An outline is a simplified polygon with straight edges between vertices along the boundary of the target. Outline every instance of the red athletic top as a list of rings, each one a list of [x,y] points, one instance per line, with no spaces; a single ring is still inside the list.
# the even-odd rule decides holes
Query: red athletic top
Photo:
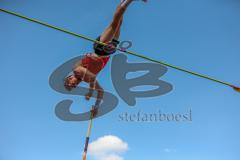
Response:
[[[97,56],[97,55],[93,53],[89,53],[85,55],[83,59],[81,59],[81,65],[85,68],[86,68],[91,72],[96,75],[103,69],[109,60],[110,58],[110,56]]]

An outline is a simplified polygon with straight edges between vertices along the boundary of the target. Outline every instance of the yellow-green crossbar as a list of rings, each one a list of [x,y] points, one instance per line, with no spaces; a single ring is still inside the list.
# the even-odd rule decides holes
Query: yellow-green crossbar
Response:
[[[239,89],[239,88],[231,84],[214,78],[204,75],[198,73],[185,69],[175,66],[171,64],[165,63],[165,62],[153,59],[137,53],[135,52],[125,50],[124,52],[121,48],[115,48],[118,50],[131,55],[147,60],[153,62],[158,63],[171,68],[187,73],[192,75],[213,81],[233,88],[236,90],[236,88]],[[83,35],[72,32],[65,29],[60,28],[49,24],[47,23],[42,22],[38,20],[33,19],[19,14],[14,12],[3,9],[0,8],[0,11],[4,12],[29,21],[45,26],[62,32],[87,40],[93,42],[104,45],[106,45],[106,44],[96,40]]]

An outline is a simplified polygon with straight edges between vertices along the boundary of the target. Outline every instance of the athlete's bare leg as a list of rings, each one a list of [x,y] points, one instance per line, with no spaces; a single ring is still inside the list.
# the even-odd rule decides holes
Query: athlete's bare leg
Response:
[[[114,36],[114,39],[117,40],[119,39],[121,30],[121,26],[123,21],[123,16],[120,21],[119,25]]]
[[[119,5],[118,6],[115,12],[113,19],[111,23],[105,30],[102,34],[100,40],[101,42],[106,43],[112,41],[112,40],[118,31],[120,24],[122,20],[123,15],[125,12],[127,8],[133,1],[134,0],[126,0]]]

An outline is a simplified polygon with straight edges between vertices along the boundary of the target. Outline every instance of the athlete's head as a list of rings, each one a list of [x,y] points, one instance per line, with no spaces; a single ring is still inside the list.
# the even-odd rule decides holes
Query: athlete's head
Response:
[[[76,77],[75,75],[71,75],[67,77],[66,77],[64,81],[64,87],[68,90],[70,91],[71,90],[74,88],[78,87],[76,86],[82,81],[77,78]]]

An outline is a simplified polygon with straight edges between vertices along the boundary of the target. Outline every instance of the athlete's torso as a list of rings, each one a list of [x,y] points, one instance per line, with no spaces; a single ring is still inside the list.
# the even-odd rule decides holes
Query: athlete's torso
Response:
[[[82,66],[92,73],[96,75],[105,67],[110,58],[110,56],[99,56],[94,53],[89,53],[85,55],[83,59],[81,59],[81,66]]]
[[[81,66],[88,69],[88,71],[89,71],[96,75],[105,67],[110,58],[110,55],[116,52],[116,48],[119,42],[116,40],[111,41],[113,42],[108,43],[108,46],[106,46],[99,44],[95,42],[93,48],[94,46],[94,53],[90,53],[86,54],[84,58],[81,61]],[[100,41],[100,36],[95,40]]]

